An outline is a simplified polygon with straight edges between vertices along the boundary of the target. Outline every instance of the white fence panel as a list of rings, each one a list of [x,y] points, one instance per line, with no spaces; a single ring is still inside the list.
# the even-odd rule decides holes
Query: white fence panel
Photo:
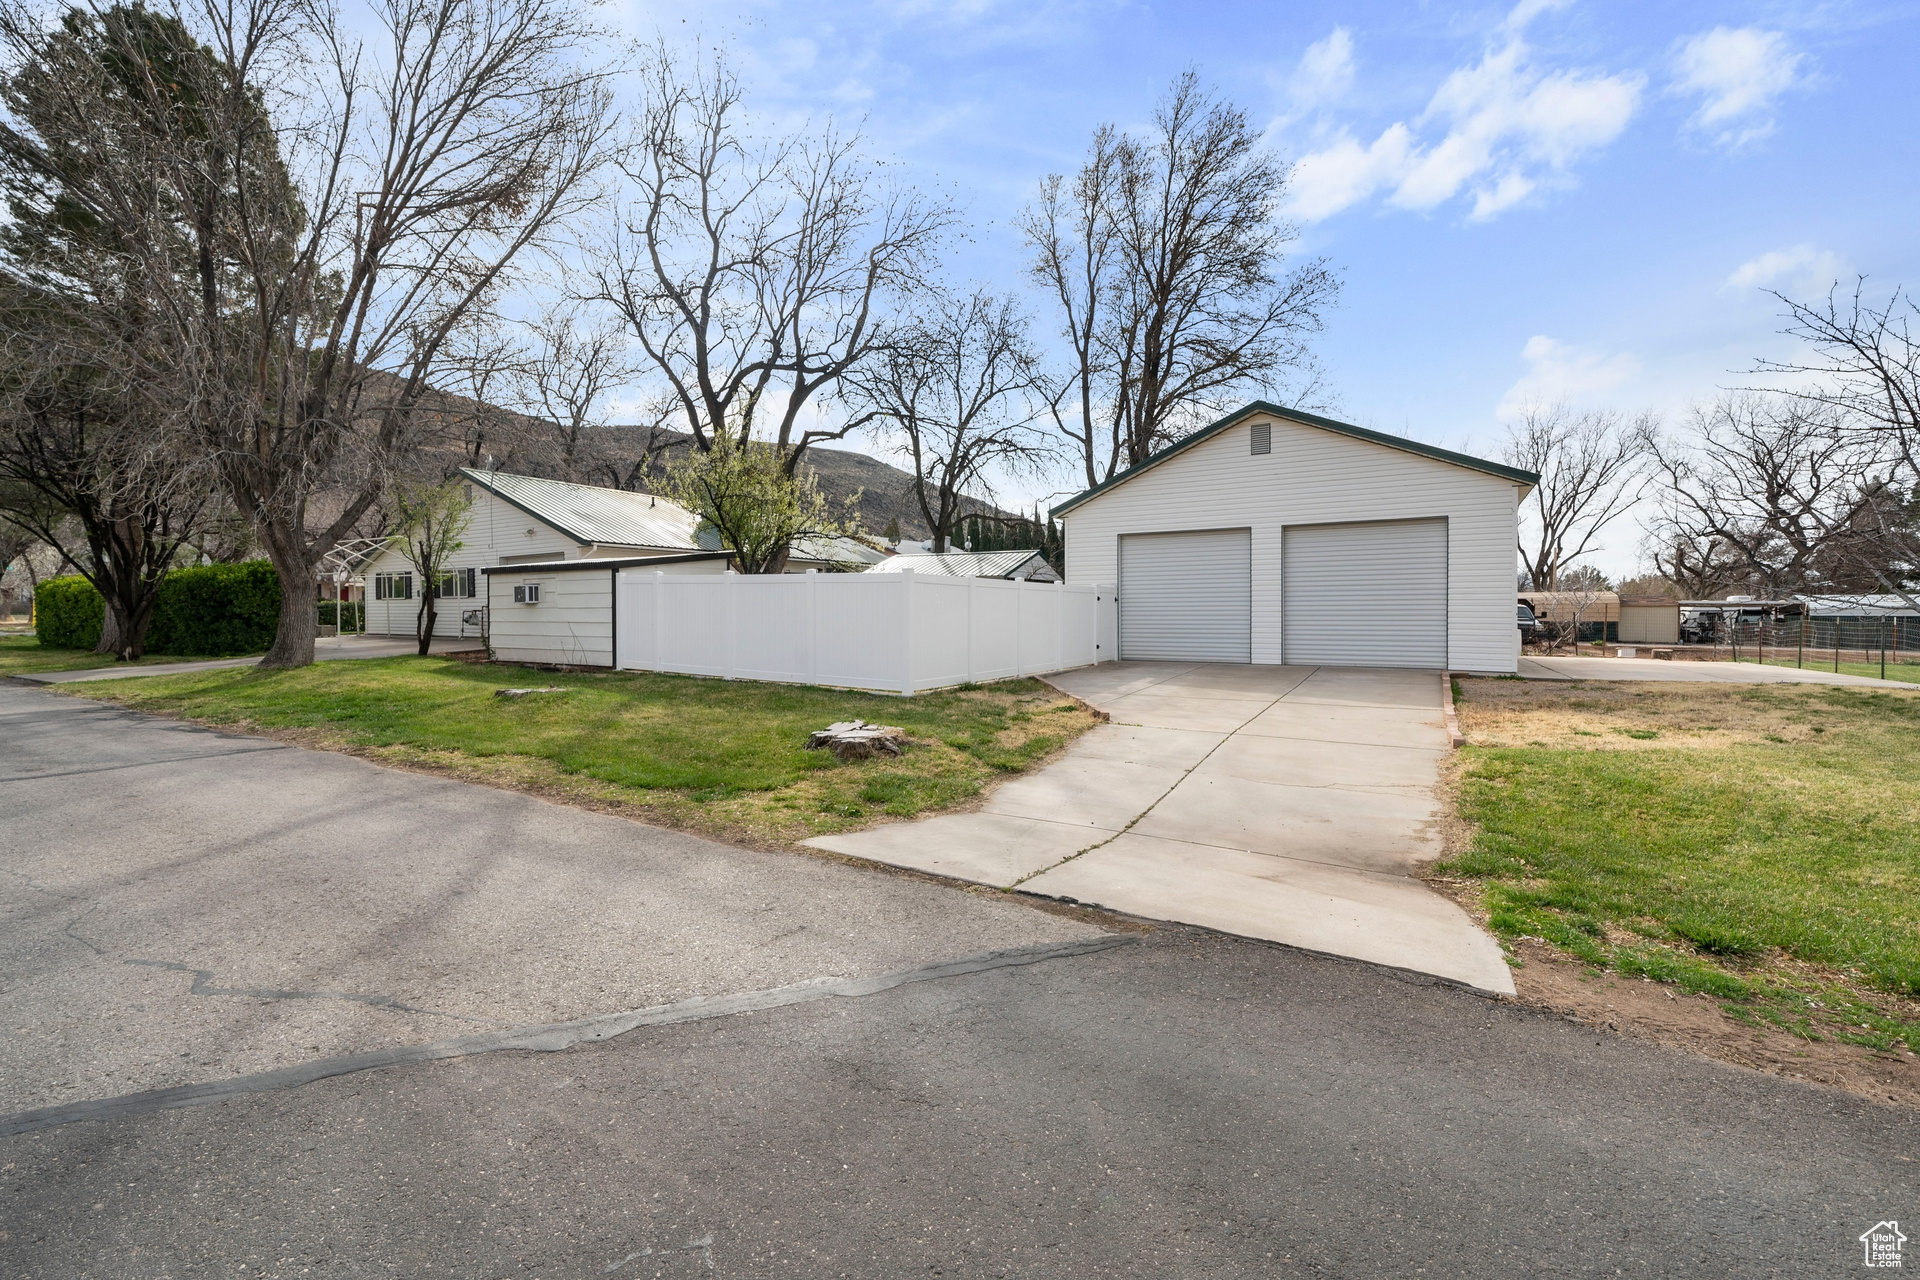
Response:
[[[656,664],[659,670],[708,675],[730,675],[731,630],[726,593],[730,581],[726,576],[688,577],[661,575],[654,579],[661,598],[656,619]]]
[[[980,580],[976,589],[970,630],[973,678],[979,682],[1008,678],[1020,673],[1019,652],[1019,611],[1021,596],[1017,584],[993,580]]]
[[[1111,588],[928,577],[913,574],[675,575],[639,570],[621,572],[614,595],[617,626],[617,667],[904,692],[1009,678],[1111,660],[1112,594]]]
[[[965,683],[972,679],[969,660],[970,612],[977,579],[928,577],[908,573],[897,575],[912,580],[909,621],[910,667],[914,689],[938,688]]]
[[[909,687],[907,605],[914,575],[816,574],[818,609],[813,645],[816,683],[846,687],[903,691]]]
[[[804,683],[813,679],[810,664],[813,645],[810,594],[819,575],[774,575],[763,579],[733,575],[724,577],[732,602],[730,634],[734,648],[731,675],[740,678],[781,682]]]

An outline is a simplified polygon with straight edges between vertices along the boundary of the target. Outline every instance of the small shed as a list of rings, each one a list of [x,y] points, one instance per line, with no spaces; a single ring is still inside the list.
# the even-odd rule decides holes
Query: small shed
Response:
[[[866,573],[894,573],[910,571],[930,576],[1047,582],[1057,582],[1061,580],[1039,550],[1012,550],[991,552],[957,552],[904,554],[893,556],[870,566]]]
[[[672,574],[725,574],[728,557],[726,552],[697,552],[666,556],[556,560],[544,563],[484,567],[480,570],[483,599],[489,624],[489,645],[497,661],[612,667],[618,638],[614,588],[621,569],[638,568]]]
[[[1618,602],[1618,618],[1617,639],[1620,644],[1673,645],[1680,643],[1681,606],[1677,599],[1663,596],[1620,596]]]

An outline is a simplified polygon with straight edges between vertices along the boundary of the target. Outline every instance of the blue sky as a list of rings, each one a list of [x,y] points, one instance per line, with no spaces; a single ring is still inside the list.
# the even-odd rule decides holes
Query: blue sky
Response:
[[[1293,206],[1302,253],[1327,255],[1345,276],[1343,299],[1319,348],[1337,417],[1450,447],[1494,455],[1512,411],[1528,398],[1659,412],[1670,421],[1782,345],[1769,286],[1804,295],[1863,271],[1877,288],[1920,281],[1915,53],[1920,51],[1920,8],[1912,4],[1651,4],[1529,0],[1514,5],[1021,3],[729,0],[703,5],[641,2],[626,12],[634,33],[726,43],[746,76],[753,106],[770,119],[857,121],[905,180],[942,190],[964,207],[969,236],[949,256],[953,275],[1006,288],[1023,285],[1024,251],[1011,220],[1046,172],[1071,172],[1098,123],[1138,124],[1173,77],[1189,66],[1248,111],[1296,168]],[[1598,562],[1617,574],[1638,564],[1637,533],[1623,527]]]

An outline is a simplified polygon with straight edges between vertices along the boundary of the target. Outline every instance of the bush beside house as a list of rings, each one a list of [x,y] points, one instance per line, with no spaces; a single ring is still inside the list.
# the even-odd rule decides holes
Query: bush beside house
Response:
[[[279,621],[280,598],[277,574],[267,560],[220,564],[171,570],[161,582],[146,645],[147,653],[204,656],[225,656],[259,652],[271,646]],[[80,576],[68,576],[39,584],[37,633],[43,646],[89,650],[99,642],[104,612],[103,601],[95,589]]]

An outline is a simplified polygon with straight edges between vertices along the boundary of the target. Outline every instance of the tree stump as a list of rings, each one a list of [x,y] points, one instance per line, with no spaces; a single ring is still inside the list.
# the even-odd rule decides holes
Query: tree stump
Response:
[[[838,722],[811,734],[806,745],[809,750],[827,749],[842,761],[863,759],[881,755],[899,756],[904,754],[907,740],[905,732],[901,727],[869,724],[859,720]]]

